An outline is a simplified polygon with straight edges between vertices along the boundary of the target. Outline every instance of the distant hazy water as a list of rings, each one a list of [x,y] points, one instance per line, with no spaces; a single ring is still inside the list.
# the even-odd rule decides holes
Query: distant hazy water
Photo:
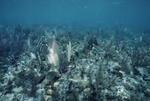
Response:
[[[137,27],[141,28],[150,29],[150,0],[0,0],[0,24],[24,24],[22,23],[29,24],[77,24],[90,25],[99,24],[109,26],[119,25],[120,24],[129,27]]]

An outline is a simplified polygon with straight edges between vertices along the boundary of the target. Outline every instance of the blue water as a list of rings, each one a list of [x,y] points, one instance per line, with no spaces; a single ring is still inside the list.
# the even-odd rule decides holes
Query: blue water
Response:
[[[150,29],[150,0],[0,0],[0,24],[73,24],[92,25],[96,25],[98,24],[106,26],[123,25],[129,27],[134,27],[139,28]]]

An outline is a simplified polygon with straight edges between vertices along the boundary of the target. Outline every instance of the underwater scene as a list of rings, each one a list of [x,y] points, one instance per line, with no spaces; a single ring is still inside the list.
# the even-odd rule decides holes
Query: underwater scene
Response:
[[[150,101],[150,0],[0,0],[0,101]]]

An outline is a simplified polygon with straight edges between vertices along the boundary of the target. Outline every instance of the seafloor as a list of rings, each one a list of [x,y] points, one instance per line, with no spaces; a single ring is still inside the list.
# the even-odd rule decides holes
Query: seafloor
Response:
[[[100,26],[85,27],[83,26],[69,26],[61,25],[57,26],[51,25],[36,25],[32,26],[14,25],[9,25],[5,26],[1,26],[0,29],[0,101],[150,101],[150,30],[139,31],[135,29],[132,29],[120,26],[110,27],[109,28]]]

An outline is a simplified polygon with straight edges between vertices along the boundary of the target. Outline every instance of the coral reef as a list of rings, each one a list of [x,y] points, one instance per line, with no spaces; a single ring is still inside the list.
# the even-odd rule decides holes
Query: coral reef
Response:
[[[0,77],[0,101],[113,101],[150,101],[150,32],[134,32],[134,30],[126,28],[111,28],[111,29],[98,26],[91,27],[73,26],[54,26],[50,25],[40,26],[38,25],[29,27],[21,25],[15,26],[4,26],[0,28]]]

